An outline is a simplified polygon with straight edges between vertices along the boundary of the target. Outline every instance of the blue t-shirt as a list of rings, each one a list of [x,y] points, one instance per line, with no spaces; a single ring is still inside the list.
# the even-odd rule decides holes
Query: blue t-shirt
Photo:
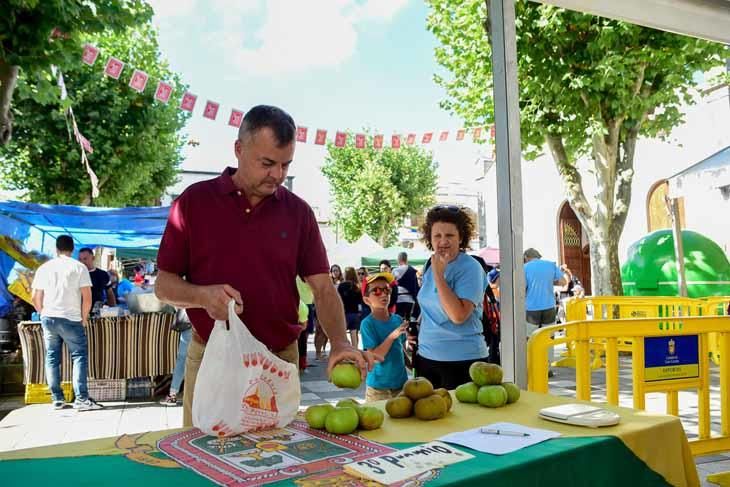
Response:
[[[118,301],[126,302],[126,295],[132,292],[135,286],[132,282],[125,278],[121,280],[118,284],[116,291],[116,296]]]
[[[486,274],[480,264],[472,257],[462,252],[455,260],[447,264],[445,271],[446,282],[459,298],[473,302],[476,307],[464,323],[457,325],[450,320],[444,310],[438,296],[432,268],[428,268],[423,277],[423,284],[418,295],[418,301],[421,308],[422,318],[418,339],[419,355],[431,360],[442,361],[459,361],[483,358],[487,356],[487,349],[483,333],[483,326],[481,320],[484,295],[487,285]]]
[[[525,278],[526,284],[526,292],[525,307],[527,311],[534,311],[545,310],[556,306],[554,291],[554,281],[561,279],[563,274],[555,262],[539,259],[534,259],[524,265]]]
[[[494,283],[500,276],[500,269],[497,268],[493,268],[487,275],[488,283],[490,284],[494,284]]]
[[[405,365],[403,350],[403,345],[405,341],[405,335],[401,335],[393,344],[381,363],[377,363],[367,376],[366,382],[367,386],[378,389],[401,389],[408,378]],[[370,314],[362,320],[360,330],[363,348],[367,350],[372,350],[382,344],[390,333],[402,324],[402,318],[398,315],[392,314],[387,322],[376,319]]]

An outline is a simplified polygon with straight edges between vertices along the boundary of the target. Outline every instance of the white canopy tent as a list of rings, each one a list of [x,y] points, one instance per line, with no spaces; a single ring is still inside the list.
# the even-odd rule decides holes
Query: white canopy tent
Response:
[[[368,235],[364,234],[356,242],[349,243],[343,240],[330,250],[327,251],[330,264],[337,264],[343,269],[348,266],[356,268],[361,266],[361,257],[383,250],[383,247]]]
[[[666,31],[705,39],[723,43],[730,44],[730,0],[572,0],[537,0],[541,3],[556,5],[563,8],[615,19]]]

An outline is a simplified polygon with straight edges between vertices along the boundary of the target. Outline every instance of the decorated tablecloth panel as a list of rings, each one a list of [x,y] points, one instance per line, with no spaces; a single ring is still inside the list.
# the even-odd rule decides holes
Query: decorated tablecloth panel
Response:
[[[104,318],[93,320],[85,326],[89,347],[89,363],[88,374],[91,379],[118,379],[153,376],[171,374],[174,368],[179,340],[179,334],[170,328],[175,316],[165,313],[148,313],[116,318]],[[44,366],[45,348],[41,324],[36,322],[23,322],[18,327],[24,359],[24,383],[46,383]],[[72,373],[70,357],[64,344],[62,364],[62,380],[70,382]]]
[[[158,442],[158,449],[184,466],[220,485],[246,487],[326,473],[335,470],[341,475],[341,469],[344,464],[396,451],[396,449],[370,441],[354,435],[333,435],[323,431],[311,429],[302,421],[295,421],[285,428],[249,433],[226,438],[219,438],[206,435],[196,428],[180,432],[164,438]]]

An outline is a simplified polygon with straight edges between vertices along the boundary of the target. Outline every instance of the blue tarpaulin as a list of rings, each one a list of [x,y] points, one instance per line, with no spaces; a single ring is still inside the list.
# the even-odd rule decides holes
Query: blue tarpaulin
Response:
[[[159,244],[168,217],[169,207],[139,207],[117,208],[90,207],[63,205],[49,205],[11,201],[0,201],[0,235],[5,235],[14,239],[21,243],[26,251],[35,251],[51,256],[55,256],[55,239],[60,235],[67,234],[73,237],[76,248],[101,246],[113,248],[156,248]],[[7,313],[7,305],[10,298],[7,292],[8,278],[15,262],[4,252],[0,251],[0,317]]]

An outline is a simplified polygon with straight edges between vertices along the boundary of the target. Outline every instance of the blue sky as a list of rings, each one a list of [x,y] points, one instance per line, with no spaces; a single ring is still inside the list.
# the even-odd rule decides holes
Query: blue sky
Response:
[[[438,103],[444,97],[443,90],[432,81],[433,73],[440,70],[432,56],[436,41],[425,27],[427,8],[422,0],[312,0],[307,2],[290,0],[152,0],[160,36],[161,50],[199,98],[194,115],[187,126],[190,137],[201,142],[199,147],[188,150],[184,168],[217,170],[221,165],[218,161],[229,157],[235,129],[226,125],[231,108],[245,109],[259,103],[277,104],[291,113],[299,125],[309,126],[311,138],[315,128],[327,129],[329,137],[338,129],[376,128],[388,136],[395,131],[401,133],[460,128],[460,121],[439,108]],[[219,102],[221,107],[216,122],[200,116],[206,99]]]

